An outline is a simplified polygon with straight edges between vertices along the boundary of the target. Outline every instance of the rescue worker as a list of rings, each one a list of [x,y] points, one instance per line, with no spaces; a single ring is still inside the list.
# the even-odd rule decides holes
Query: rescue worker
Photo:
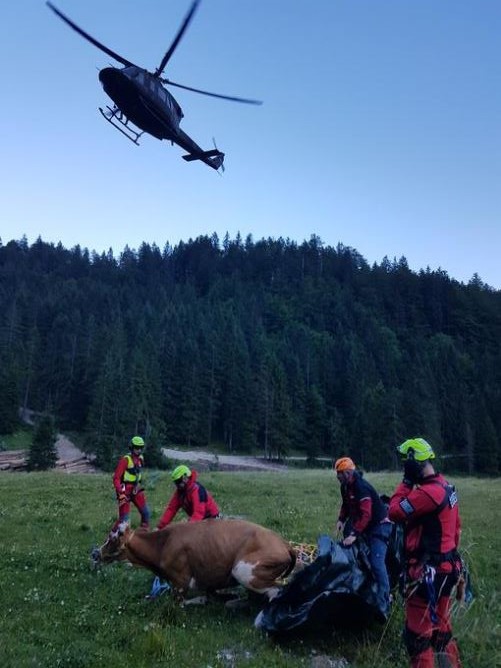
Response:
[[[386,619],[389,611],[390,591],[390,584],[385,561],[388,544],[393,526],[388,518],[387,508],[372,485],[365,480],[361,472],[356,471],[355,463],[348,457],[341,457],[335,462],[334,469],[341,487],[342,502],[336,527],[338,533],[342,532],[344,537],[342,544],[349,547],[362,535],[369,547],[369,558],[373,575],[377,585],[377,598],[378,608]]]
[[[144,464],[143,452],[145,445],[143,438],[139,436],[133,436],[129,445],[130,449],[130,453],[122,457],[119,461],[113,475],[113,483],[116,493],[118,504],[118,518],[112,528],[114,532],[121,523],[129,521],[130,506],[131,502],[135,505],[139,512],[141,517],[141,527],[149,527],[150,512],[146,500],[144,490],[141,486],[142,471]]]
[[[436,472],[431,462],[435,457],[434,450],[424,438],[415,438],[404,441],[397,449],[403,459],[404,479],[396,489],[390,501],[389,516],[391,520],[404,525],[405,537],[405,618],[404,641],[409,655],[411,668],[433,668],[435,654],[440,668],[460,668],[461,664],[457,644],[453,638],[450,619],[451,593],[460,576],[462,564],[458,550],[461,524],[456,491],[441,474]]]
[[[219,517],[219,508],[212,496],[197,480],[198,475],[196,471],[192,471],[185,465],[179,465],[171,472],[171,478],[176,486],[176,489],[164,511],[164,512],[157,525],[157,529],[162,529],[170,523],[181,508],[184,510],[189,517],[190,522]]]

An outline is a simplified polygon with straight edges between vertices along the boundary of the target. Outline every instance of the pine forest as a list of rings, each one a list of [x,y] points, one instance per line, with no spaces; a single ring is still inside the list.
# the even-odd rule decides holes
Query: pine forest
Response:
[[[119,256],[36,241],[30,246],[25,238],[0,245],[0,435],[15,430],[21,407],[52,415],[59,429],[80,432],[102,468],[110,468],[133,432],[147,437],[151,461],[161,445],[216,446],[229,453],[254,453],[276,459],[293,452],[311,459],[349,454],[367,471],[396,468],[395,446],[407,437],[424,436],[439,452],[444,470],[498,476],[501,469],[501,294],[474,275],[467,285],[454,280],[443,270],[410,271],[406,258],[370,265],[354,248],[325,246],[316,235],[301,244],[285,239],[219,238],[214,234],[163,248],[143,243],[137,251],[126,247]]]

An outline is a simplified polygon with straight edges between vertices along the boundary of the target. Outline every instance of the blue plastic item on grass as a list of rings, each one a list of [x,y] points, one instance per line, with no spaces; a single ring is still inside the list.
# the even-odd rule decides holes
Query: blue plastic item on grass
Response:
[[[170,583],[166,581],[162,581],[157,575],[153,580],[152,587],[150,593],[146,598],[149,599],[153,599],[158,597],[164,593],[170,591],[172,587],[171,587]]]

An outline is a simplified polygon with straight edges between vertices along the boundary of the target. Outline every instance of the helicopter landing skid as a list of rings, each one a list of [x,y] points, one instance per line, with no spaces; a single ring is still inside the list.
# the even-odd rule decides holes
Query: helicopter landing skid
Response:
[[[138,132],[129,126],[129,120],[122,111],[116,107],[113,108],[106,106],[107,111],[105,111],[99,106],[99,110],[101,114],[109,123],[134,143],[139,146],[138,140],[144,132]]]

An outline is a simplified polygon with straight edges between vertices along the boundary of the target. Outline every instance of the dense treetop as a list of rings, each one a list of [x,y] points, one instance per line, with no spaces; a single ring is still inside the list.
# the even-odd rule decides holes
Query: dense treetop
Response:
[[[0,246],[0,434],[15,428],[18,406],[54,413],[60,428],[84,431],[103,466],[110,466],[133,432],[144,434],[152,446],[173,444],[205,445],[219,441],[231,452],[254,450],[273,457],[297,449],[309,456],[349,454],[367,469],[394,467],[396,445],[403,439],[419,435],[429,439],[442,457],[439,467],[474,472],[500,473],[501,457],[501,293],[484,284],[476,274],[467,286],[452,279],[443,270],[412,272],[403,258],[370,266],[356,250],[344,246],[326,247],[316,235],[301,244],[285,239],[219,238],[214,234],[163,248],[143,243],[137,251],[126,247],[120,255],[92,253],[78,246],[71,249],[38,240],[30,246],[24,238]]]

